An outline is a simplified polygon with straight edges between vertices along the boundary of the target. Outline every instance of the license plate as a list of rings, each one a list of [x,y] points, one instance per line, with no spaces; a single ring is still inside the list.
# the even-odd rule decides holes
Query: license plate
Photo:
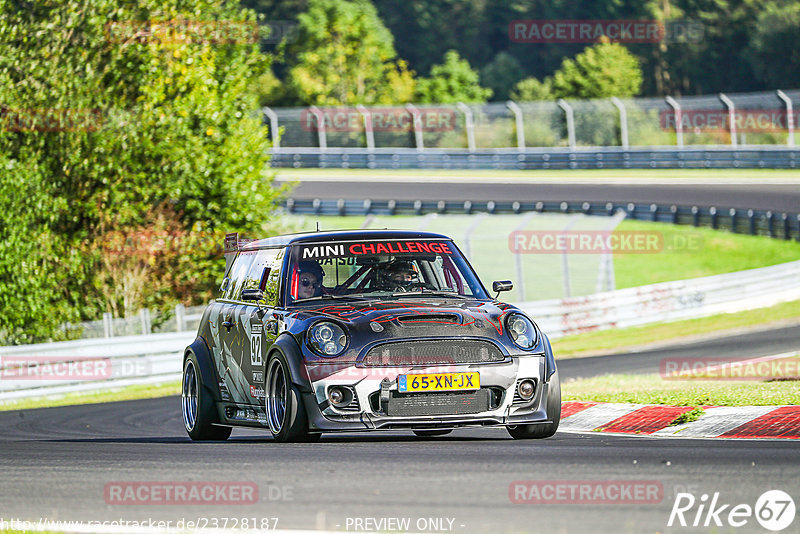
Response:
[[[415,392],[471,390],[480,389],[479,372],[467,372],[465,373],[421,374],[398,375],[398,390],[401,392]]]

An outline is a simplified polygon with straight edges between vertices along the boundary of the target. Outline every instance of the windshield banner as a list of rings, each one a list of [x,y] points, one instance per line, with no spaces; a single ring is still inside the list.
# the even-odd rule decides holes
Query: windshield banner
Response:
[[[301,260],[335,257],[389,254],[418,254],[422,253],[431,254],[453,254],[449,242],[423,241],[371,241],[369,242],[360,242],[302,246],[300,256]]]

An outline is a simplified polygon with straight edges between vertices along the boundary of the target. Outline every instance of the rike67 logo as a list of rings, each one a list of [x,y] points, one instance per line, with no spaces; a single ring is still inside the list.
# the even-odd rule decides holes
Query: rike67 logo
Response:
[[[756,501],[755,506],[743,503],[735,505],[723,502],[720,498],[720,493],[716,492],[711,496],[703,493],[698,500],[692,493],[678,493],[668,520],[667,526],[696,527],[707,527],[712,526],[721,527],[725,525],[736,528],[748,525],[753,526],[751,521],[753,517],[763,528],[775,532],[784,530],[793,523],[796,511],[792,497],[782,490],[770,490],[762,494]]]

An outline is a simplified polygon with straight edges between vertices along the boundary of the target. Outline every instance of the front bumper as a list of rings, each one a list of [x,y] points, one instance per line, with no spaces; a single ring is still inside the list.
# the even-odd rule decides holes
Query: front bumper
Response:
[[[547,414],[547,400],[550,393],[551,381],[545,381],[546,367],[544,355],[527,355],[513,356],[506,362],[487,364],[467,364],[451,365],[445,370],[438,366],[416,367],[367,368],[354,366],[342,369],[324,378],[312,382],[312,392],[304,394],[304,402],[308,415],[311,430],[324,431],[360,431],[384,429],[416,429],[449,428],[472,426],[500,426],[547,423],[552,422],[551,414]],[[381,393],[381,387],[397,393],[397,376],[401,374],[420,374],[450,372],[475,372],[480,373],[480,387],[494,390],[497,405],[487,410],[469,414],[459,413],[436,415],[389,416],[374,401],[375,395]],[[327,396],[328,388],[335,385],[351,387],[357,396],[358,408],[338,409],[331,406]],[[526,378],[536,380],[536,390],[534,396],[527,402],[515,396],[518,381]]]

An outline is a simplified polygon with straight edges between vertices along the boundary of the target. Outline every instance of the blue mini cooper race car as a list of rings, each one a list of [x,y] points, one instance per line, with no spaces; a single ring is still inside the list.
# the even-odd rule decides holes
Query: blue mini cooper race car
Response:
[[[557,431],[560,415],[560,382],[549,340],[523,312],[491,297],[453,241],[443,235],[421,232],[360,230],[298,234],[259,240],[232,249],[218,298],[206,308],[196,339],[184,352],[181,409],[186,430],[192,439],[226,439],[234,426],[267,428],[277,441],[314,441],[324,432],[408,429],[421,436],[443,435],[460,426],[503,426],[517,439],[550,437]],[[512,289],[511,281],[493,282],[495,293]]]

